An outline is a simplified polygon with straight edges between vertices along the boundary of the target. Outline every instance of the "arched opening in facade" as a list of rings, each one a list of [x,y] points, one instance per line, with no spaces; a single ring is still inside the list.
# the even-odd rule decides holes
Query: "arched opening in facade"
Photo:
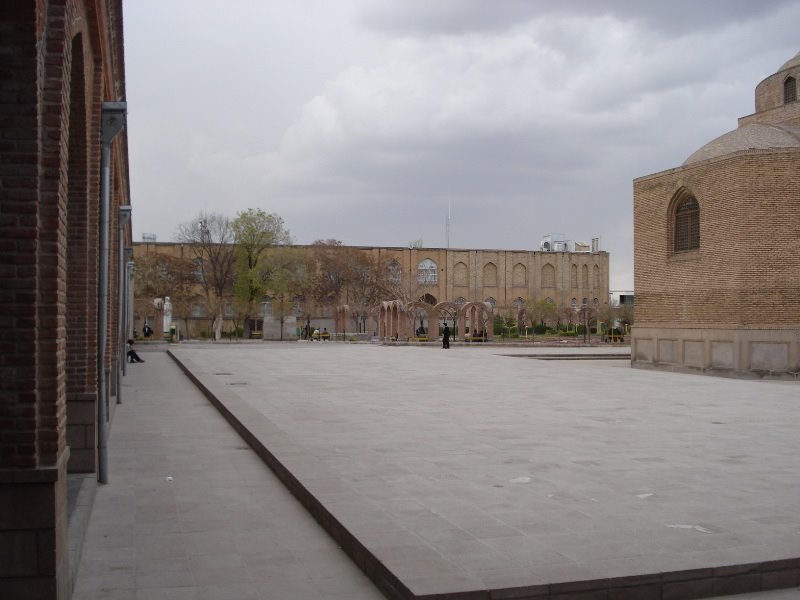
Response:
[[[786,78],[783,85],[784,97],[784,104],[786,104],[797,101],[797,86],[796,79],[790,76]]]
[[[692,196],[688,196],[678,202],[675,208],[673,220],[674,234],[673,240],[674,244],[674,252],[681,252],[698,249],[700,245],[700,209],[698,201]]]
[[[542,287],[546,287],[551,288],[555,287],[555,270],[554,266],[548,263],[544,265],[541,270]]]
[[[419,263],[417,276],[418,284],[423,285],[435,285],[438,281],[438,266],[432,259],[425,259]]]
[[[513,268],[512,275],[512,283],[514,287],[525,287],[527,284],[527,268],[521,263],[516,263]]]
[[[490,262],[484,266],[483,271],[483,285],[486,287],[497,287],[497,268],[495,264]]]
[[[409,305],[407,311],[412,334],[407,337],[423,337],[431,334],[431,321],[436,318],[432,314],[433,305],[423,302],[416,302]]]
[[[489,340],[494,338],[494,324],[493,320],[494,312],[493,308],[490,304],[483,302],[473,302],[465,305],[460,312],[460,320],[461,326],[460,328],[464,333],[465,340],[469,334],[469,339],[479,339]]]
[[[420,297],[419,301],[429,305],[434,307],[437,303],[437,301],[435,297],[429,293],[426,293]]]
[[[443,336],[443,329],[445,322],[450,330],[451,341],[457,339],[459,332],[459,305],[453,302],[441,302],[435,308],[435,316],[437,323],[438,336]]]
[[[67,437],[70,441],[70,455],[67,470],[72,473],[90,473],[96,470],[97,412],[94,408],[97,400],[96,369],[96,340],[93,344],[97,327],[97,271],[96,266],[98,245],[97,233],[91,226],[91,220],[97,216],[97,208],[90,201],[88,173],[90,160],[87,131],[91,116],[87,114],[86,81],[82,33],[72,39],[69,110],[69,139],[67,165],[68,184],[66,210],[66,264],[63,269],[66,276],[66,317],[65,324]]]

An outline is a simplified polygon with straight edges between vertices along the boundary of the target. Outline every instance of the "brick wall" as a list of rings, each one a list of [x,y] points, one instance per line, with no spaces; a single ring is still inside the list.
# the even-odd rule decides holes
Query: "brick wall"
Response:
[[[90,453],[81,470],[94,471],[97,383],[97,271],[100,101],[119,98],[125,87],[121,67],[121,30],[111,35],[121,16],[120,1],[105,2],[21,0],[0,3],[0,50],[4,59],[0,76],[0,193],[4,201],[0,213],[0,558],[0,597],[67,598],[70,587],[67,560],[66,474],[70,457],[68,442]],[[127,203],[127,160],[124,141],[115,148],[118,189],[112,204]],[[115,314],[116,292],[112,281],[111,314]],[[75,417],[77,428],[69,431],[68,417]]]
[[[635,209],[634,214],[634,261],[636,300],[636,326],[661,323],[692,325],[712,325],[796,327],[800,321],[800,175],[800,150],[747,151],[638,179],[634,184]],[[700,203],[700,250],[675,254],[671,252],[669,202],[680,189],[687,189]]]

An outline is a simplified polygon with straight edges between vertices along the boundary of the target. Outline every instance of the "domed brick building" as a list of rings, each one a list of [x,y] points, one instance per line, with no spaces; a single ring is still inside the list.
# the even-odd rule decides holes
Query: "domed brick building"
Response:
[[[634,233],[635,325],[632,335],[632,366],[740,377],[800,378],[800,106],[797,81],[800,77],[800,53],[755,87],[755,113],[739,119],[738,128],[712,141],[689,156],[682,166],[634,180]]]

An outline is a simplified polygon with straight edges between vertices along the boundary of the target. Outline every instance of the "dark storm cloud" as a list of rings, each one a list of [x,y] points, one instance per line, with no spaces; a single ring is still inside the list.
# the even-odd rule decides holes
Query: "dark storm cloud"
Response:
[[[140,1],[126,3],[126,57],[128,61],[129,127],[136,232],[156,232],[161,240],[169,240],[177,224],[204,209],[231,215],[253,206],[280,214],[300,244],[328,237],[359,245],[402,245],[421,237],[430,246],[444,246],[447,205],[452,207],[451,245],[455,247],[536,248],[543,234],[556,231],[578,241],[600,236],[611,254],[612,288],[632,288],[632,179],[678,165],[702,144],[736,126],[736,118],[753,111],[753,87],[797,51],[798,2],[618,2],[456,1],[332,3],[303,0],[293,3],[251,3],[248,11],[223,11],[218,4]]]

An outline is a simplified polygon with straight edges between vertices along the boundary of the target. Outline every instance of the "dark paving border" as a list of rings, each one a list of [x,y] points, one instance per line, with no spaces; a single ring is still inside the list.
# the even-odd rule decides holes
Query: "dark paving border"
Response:
[[[309,512],[385,595],[392,600],[538,600],[545,599],[576,600],[686,600],[797,587],[800,583],[800,557],[787,559],[630,576],[504,588],[446,592],[417,595],[393,573],[337,519],[291,471],[285,463],[304,459],[303,450],[267,418],[239,398],[233,397],[218,383],[210,379],[202,380],[193,371],[199,371],[190,359],[179,359],[171,350],[168,354]],[[270,449],[264,444],[267,439]]]

